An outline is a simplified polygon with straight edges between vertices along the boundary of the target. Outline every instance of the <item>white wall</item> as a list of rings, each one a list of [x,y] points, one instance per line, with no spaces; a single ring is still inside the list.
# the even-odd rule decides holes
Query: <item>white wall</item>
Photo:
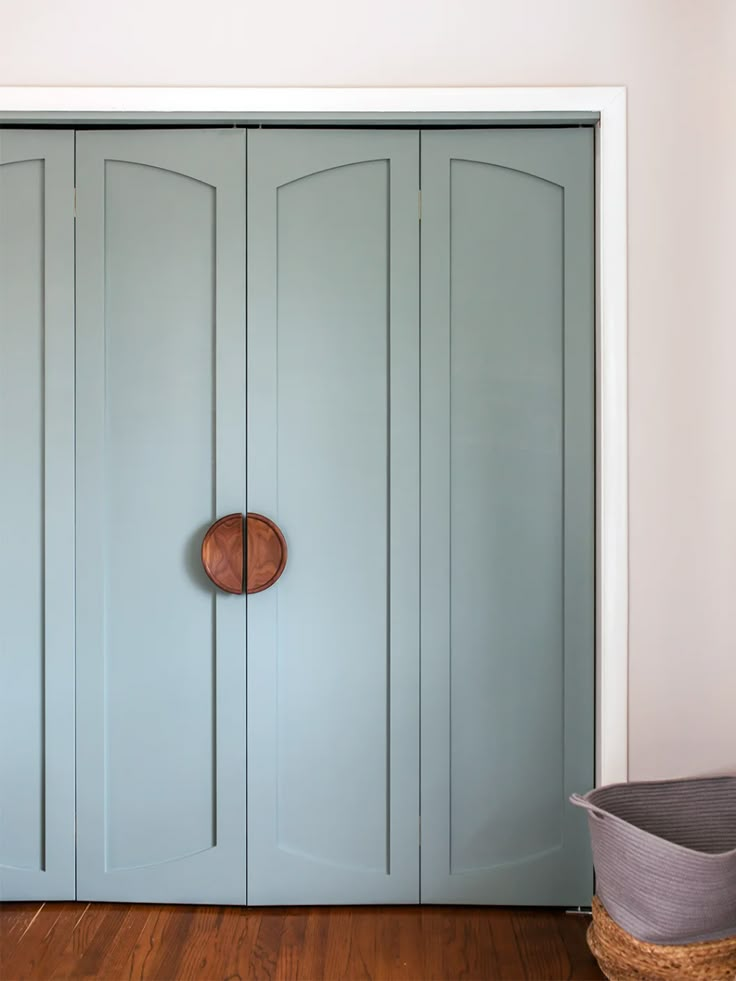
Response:
[[[636,778],[685,774],[736,767],[736,305],[734,301],[736,204],[736,0],[295,0],[207,0],[0,0],[0,84],[75,85],[528,85],[625,84],[629,90],[630,239],[631,775]]]

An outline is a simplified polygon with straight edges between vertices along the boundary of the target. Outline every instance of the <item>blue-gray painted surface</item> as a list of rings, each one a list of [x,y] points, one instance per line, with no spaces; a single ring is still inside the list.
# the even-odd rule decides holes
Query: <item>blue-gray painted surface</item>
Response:
[[[248,438],[248,507],[276,519],[289,545],[289,564],[275,588],[248,598],[249,902],[254,903],[331,903],[416,902],[418,898],[419,669],[418,562],[419,443],[417,133],[259,132],[249,136]]]
[[[77,137],[77,373],[78,899],[87,900],[245,902],[245,604],[242,597],[217,594],[201,568],[199,548],[203,531],[218,515],[244,510],[245,500],[245,136],[244,132],[80,133]]]
[[[422,901],[429,902],[574,905],[590,902],[592,873],[586,828],[566,802],[570,792],[593,781],[594,627],[594,439],[593,140],[585,129],[422,134]]]
[[[3,558],[0,574],[0,899],[69,899],[74,897],[74,302],[73,136],[72,132],[0,132],[0,444],[2,452],[0,487],[0,540]]]

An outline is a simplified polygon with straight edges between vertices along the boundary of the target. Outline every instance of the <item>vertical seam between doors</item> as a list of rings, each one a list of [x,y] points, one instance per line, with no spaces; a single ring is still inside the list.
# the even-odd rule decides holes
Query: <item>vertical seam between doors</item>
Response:
[[[417,319],[418,349],[418,400],[417,411],[418,433],[418,512],[419,519],[418,540],[418,719],[418,767],[419,771],[418,792],[418,902],[422,904],[422,648],[422,538],[423,532],[422,509],[422,338],[422,262],[423,216],[420,210],[423,205],[421,201],[418,224],[418,296]],[[417,179],[420,196],[422,189],[422,142],[423,132],[418,130],[418,143]]]
[[[73,160],[73,187],[74,200],[73,223],[73,273],[72,296],[72,327],[73,389],[72,393],[73,405],[73,478],[72,482],[73,532],[72,578],[74,583],[72,620],[73,624],[73,648],[74,652],[73,667],[74,674],[73,683],[74,698],[73,715],[74,748],[73,759],[74,797],[74,899],[78,898],[78,867],[79,861],[78,838],[78,778],[77,689],[77,501],[77,250],[77,211],[76,204],[77,168],[77,131],[74,129],[72,146]]]

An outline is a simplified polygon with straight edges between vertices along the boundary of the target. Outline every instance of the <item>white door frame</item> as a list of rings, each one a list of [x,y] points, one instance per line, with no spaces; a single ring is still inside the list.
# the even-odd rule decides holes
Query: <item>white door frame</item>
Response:
[[[179,113],[185,114],[232,113],[246,121],[255,114],[300,113],[372,114],[393,113],[407,116],[437,113],[472,113],[599,112],[596,147],[597,482],[596,782],[600,784],[628,779],[628,517],[627,205],[626,88],[619,86],[592,87],[446,88],[220,88],[0,87],[0,119],[11,126],[14,118],[36,122],[51,121],[56,113],[93,113],[114,124],[116,114]]]

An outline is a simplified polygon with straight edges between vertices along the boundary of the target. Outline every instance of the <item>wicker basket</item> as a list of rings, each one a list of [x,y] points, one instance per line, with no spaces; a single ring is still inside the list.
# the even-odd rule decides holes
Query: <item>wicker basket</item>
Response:
[[[594,896],[592,909],[593,920],[588,929],[587,942],[601,969],[610,981],[699,981],[734,981],[736,977],[736,937],[720,940],[681,945],[660,945],[639,941],[624,930],[610,917],[602,903]]]
[[[727,940],[736,936],[736,776],[655,782],[619,784],[598,788],[581,797],[573,794],[572,803],[587,809],[596,877],[596,891],[611,917],[633,938],[657,945],[691,944],[714,940]]]

